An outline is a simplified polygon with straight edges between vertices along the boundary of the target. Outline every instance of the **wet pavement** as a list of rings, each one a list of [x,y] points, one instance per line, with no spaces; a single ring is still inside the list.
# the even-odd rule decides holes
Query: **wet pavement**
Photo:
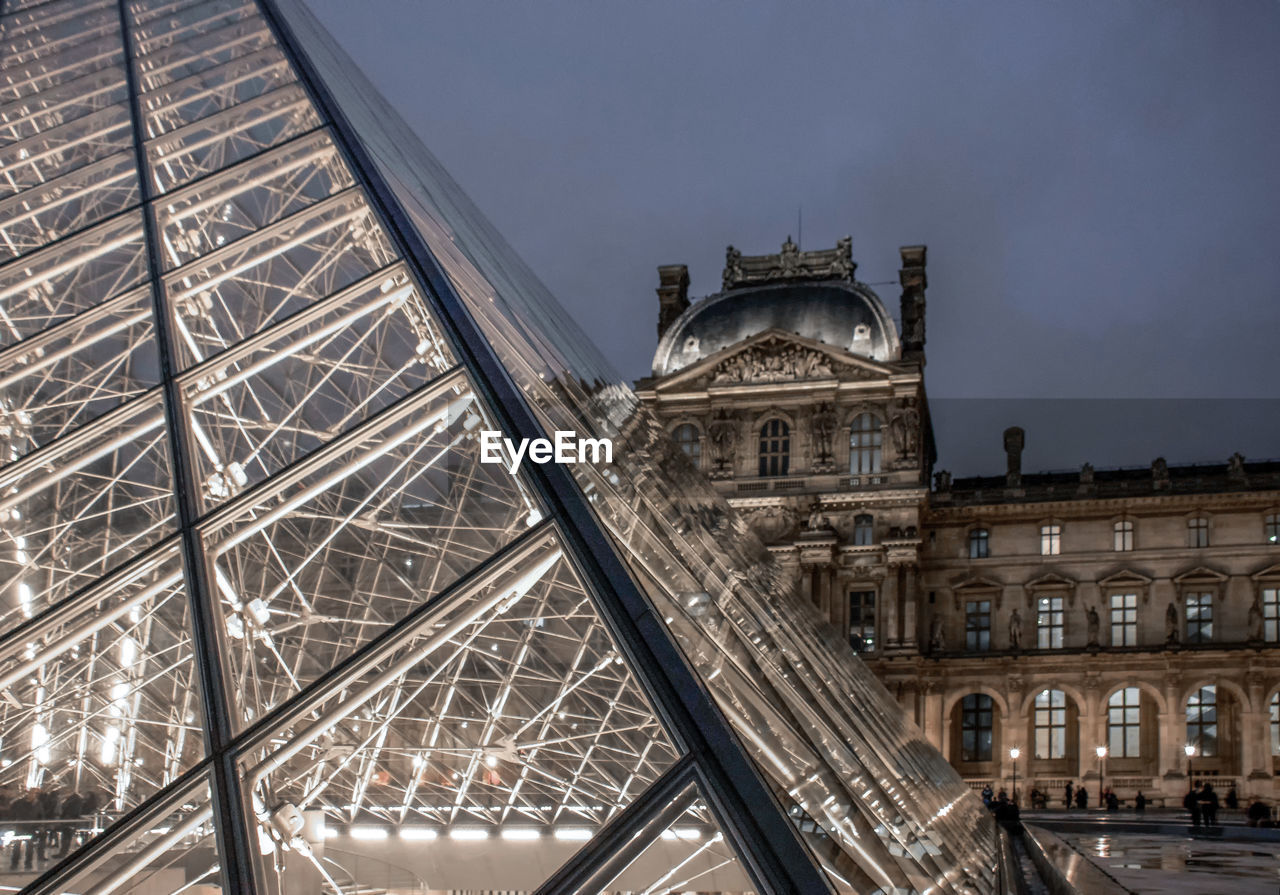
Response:
[[[1273,842],[1216,841],[1183,836],[1131,833],[1063,833],[1058,834],[1104,869],[1124,886],[1142,895],[1270,895],[1280,889],[1280,844]]]

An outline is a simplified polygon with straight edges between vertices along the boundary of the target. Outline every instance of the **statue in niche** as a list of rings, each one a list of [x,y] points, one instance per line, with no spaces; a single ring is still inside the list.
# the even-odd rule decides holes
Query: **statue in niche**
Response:
[[[1260,598],[1256,595],[1247,613],[1247,623],[1248,641],[1252,643],[1259,643],[1263,640],[1264,630],[1264,618]]]
[[[1167,646],[1177,646],[1179,643],[1179,622],[1177,608],[1173,602],[1170,602],[1167,608],[1165,616],[1165,641]]]
[[[895,415],[890,423],[890,435],[895,450],[900,458],[912,458],[916,456],[919,446],[919,416],[910,398],[904,402],[902,411]]]
[[[1092,647],[1099,647],[1100,619],[1096,606],[1090,606],[1087,612],[1087,646]]]
[[[729,417],[728,412],[722,409],[708,425],[708,436],[713,449],[713,460],[717,471],[731,470],[736,450],[737,432],[737,422]]]
[[[936,612],[932,615],[930,623],[929,636],[929,647],[931,652],[941,652],[944,648],[944,642],[943,621],[941,615]]]
[[[819,462],[830,460],[833,452],[833,438],[835,433],[837,420],[836,414],[830,403],[822,403],[812,417],[812,430],[815,460]]]
[[[1009,623],[1009,636],[1010,648],[1016,651],[1021,649],[1022,627],[1022,619],[1019,609],[1015,607],[1010,614]]]

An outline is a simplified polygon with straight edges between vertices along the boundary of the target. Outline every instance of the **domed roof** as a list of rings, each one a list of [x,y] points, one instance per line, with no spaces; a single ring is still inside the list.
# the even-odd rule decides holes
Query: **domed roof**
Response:
[[[775,328],[821,342],[881,362],[900,358],[900,346],[896,327],[878,296],[867,285],[851,280],[788,281],[729,289],[695,303],[676,319],[661,338],[654,357],[653,376],[666,376],[764,331]]]

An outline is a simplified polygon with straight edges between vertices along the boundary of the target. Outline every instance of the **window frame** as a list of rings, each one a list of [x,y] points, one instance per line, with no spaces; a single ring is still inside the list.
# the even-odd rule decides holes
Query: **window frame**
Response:
[[[876,590],[851,590],[847,592],[849,611],[849,642],[855,653],[875,652],[876,646]],[[855,635],[864,645],[859,649],[854,643]],[[859,598],[855,604],[855,597]]]
[[[758,454],[758,463],[759,477],[763,478],[784,477],[790,474],[791,443],[790,438],[790,425],[783,417],[773,416],[763,422],[759,429]],[[774,432],[769,431],[772,426]]]
[[[1187,536],[1187,546],[1191,549],[1199,549],[1209,547],[1211,543],[1210,532],[1210,521],[1208,517],[1203,515],[1197,515],[1186,518]]]
[[[1263,522],[1264,530],[1263,534],[1264,544],[1275,545],[1280,545],[1280,512],[1265,513]]]
[[[994,719],[995,707],[993,698],[983,693],[971,693],[963,696],[960,702],[961,716],[961,724],[960,761],[967,763],[992,762],[994,754]],[[966,741],[972,733],[973,749],[968,748]]]
[[[1138,607],[1139,595],[1134,592],[1112,592],[1108,597],[1111,646],[1138,646]],[[1117,598],[1125,602],[1117,606]],[[1120,628],[1120,636],[1117,640],[1117,628]],[[1117,620],[1117,612],[1121,614]]]
[[[862,513],[854,516],[853,539],[854,546],[872,546],[875,542],[875,526],[874,517],[870,514]]]
[[[1259,599],[1263,615],[1263,641],[1271,643],[1280,642],[1280,583],[1270,583],[1270,587],[1264,584],[1259,591]]]
[[[1188,696],[1185,712],[1186,732],[1186,743],[1196,745],[1197,757],[1213,758],[1218,756],[1218,705],[1215,685],[1210,684],[1199,688]],[[1205,748],[1206,736],[1205,731],[1211,731],[1207,738],[1211,748]],[[1206,701],[1204,694],[1210,694],[1211,698]],[[1193,702],[1196,714],[1193,720]]]
[[[990,529],[984,526],[976,526],[968,531],[968,559],[984,559],[990,557]]]
[[[862,411],[855,416],[849,425],[849,447],[850,451],[849,474],[855,476],[879,474],[882,470],[884,430],[882,421],[878,415],[871,411]]]
[[[1054,760],[1066,758],[1067,702],[1065,692],[1057,689],[1045,688],[1036,694],[1033,704],[1033,756],[1039,760]],[[1045,754],[1041,754],[1041,733],[1044,733]],[[1047,700],[1043,705],[1041,699],[1047,696]]]
[[[1213,591],[1197,590],[1187,590],[1183,595],[1183,609],[1185,628],[1185,643],[1214,643],[1214,595]],[[1196,611],[1193,619],[1193,607]]]
[[[1065,599],[1062,595],[1045,594],[1035,596],[1036,616],[1036,637],[1037,649],[1063,649],[1065,638]],[[1044,621],[1047,614],[1048,622]],[[1047,603],[1047,607],[1041,605]]]
[[[671,437],[685,454],[692,461],[696,468],[701,468],[702,448],[701,440],[702,436],[700,427],[696,423],[690,422],[682,422],[671,431]],[[683,439],[681,435],[692,431],[693,439]]]
[[[1054,556],[1061,555],[1062,524],[1055,522],[1048,522],[1040,524],[1040,556]]]
[[[1132,552],[1135,548],[1135,525],[1133,520],[1123,519],[1113,523],[1113,552]]]
[[[1125,686],[1112,693],[1107,702],[1107,744],[1109,756],[1115,758],[1141,758],[1141,689],[1135,686]],[[1120,745],[1117,749],[1116,730],[1118,730]]]
[[[993,601],[989,598],[966,599],[965,606],[965,647],[967,652],[989,652],[991,648],[991,621],[992,613],[991,609]]]

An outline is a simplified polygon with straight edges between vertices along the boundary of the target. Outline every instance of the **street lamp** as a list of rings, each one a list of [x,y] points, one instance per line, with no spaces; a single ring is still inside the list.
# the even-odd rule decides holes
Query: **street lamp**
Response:
[[[1095,751],[1098,758],[1099,766],[1099,806],[1106,809],[1103,786],[1103,762],[1107,754],[1107,746],[1098,746]]]
[[[1192,776],[1192,759],[1196,751],[1196,746],[1190,742],[1184,745],[1184,751],[1187,758],[1187,773],[1189,788],[1194,790],[1194,784]]]
[[[1010,756],[1013,762],[1013,776],[1012,787],[1013,791],[1012,800],[1014,805],[1017,806],[1017,761],[1020,756],[1020,749],[1015,747],[1010,749]]]

